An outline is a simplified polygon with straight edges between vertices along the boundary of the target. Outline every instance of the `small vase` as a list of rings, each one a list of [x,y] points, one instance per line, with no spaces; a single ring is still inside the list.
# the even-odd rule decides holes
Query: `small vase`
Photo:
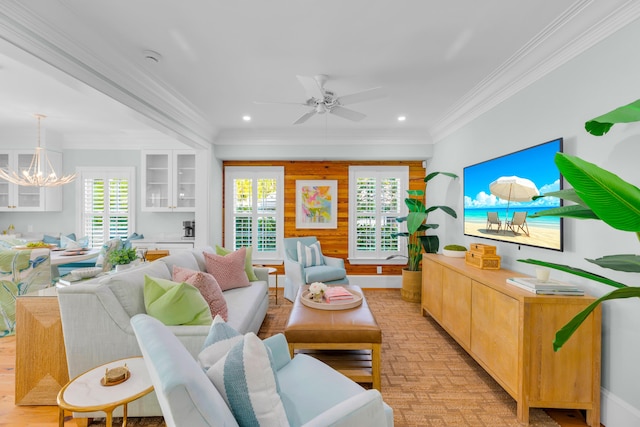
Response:
[[[313,301],[316,302],[321,302],[322,300],[323,294],[321,293],[317,294],[314,294],[313,297]]]

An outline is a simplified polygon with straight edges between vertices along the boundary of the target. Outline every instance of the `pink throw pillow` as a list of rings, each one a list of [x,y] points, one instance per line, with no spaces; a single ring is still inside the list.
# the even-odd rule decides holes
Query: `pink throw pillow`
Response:
[[[220,287],[224,291],[241,287],[247,287],[251,285],[245,270],[245,265],[246,249],[245,247],[223,256],[207,252],[203,252],[205,260],[206,271],[215,277]]]
[[[178,282],[185,282],[192,285],[198,289],[208,304],[211,312],[212,318],[219,314],[226,322],[228,318],[228,311],[227,304],[220,287],[214,276],[204,272],[192,270],[178,266],[173,266],[173,281]]]

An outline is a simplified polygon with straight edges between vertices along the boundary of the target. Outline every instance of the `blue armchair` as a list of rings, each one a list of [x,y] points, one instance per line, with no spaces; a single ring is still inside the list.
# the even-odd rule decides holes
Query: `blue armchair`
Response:
[[[325,256],[320,253],[321,264],[318,265],[306,266],[299,260],[298,253],[298,242],[308,247],[319,241],[315,236],[304,237],[284,238],[285,258],[284,262],[285,272],[284,297],[291,301],[294,301],[300,286],[315,282],[322,282],[329,285],[336,284],[348,284],[348,280],[343,259],[339,258]]]

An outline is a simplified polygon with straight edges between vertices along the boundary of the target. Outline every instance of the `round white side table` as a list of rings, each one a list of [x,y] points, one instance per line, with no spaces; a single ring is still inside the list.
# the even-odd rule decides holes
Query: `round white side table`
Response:
[[[59,408],[59,426],[64,427],[64,411],[85,412],[104,411],[106,415],[106,427],[112,427],[112,412],[119,406],[123,405],[123,427],[127,425],[127,404],[149,393],[154,389],[146,367],[142,357],[133,357],[118,360],[96,367],[74,378],[61,389],[57,397],[57,401]],[[121,367],[126,364],[130,372],[130,377],[125,381],[119,384],[111,386],[102,386],[101,381],[107,368]]]

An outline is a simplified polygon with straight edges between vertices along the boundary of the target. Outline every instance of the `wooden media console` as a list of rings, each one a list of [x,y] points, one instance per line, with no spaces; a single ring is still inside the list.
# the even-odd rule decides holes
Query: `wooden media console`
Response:
[[[596,299],[590,296],[556,296],[536,295],[506,283],[507,278],[525,275],[509,270],[483,270],[465,264],[464,259],[432,254],[423,254],[422,315],[429,315],[467,351],[517,402],[517,417],[521,423],[528,424],[530,407],[586,409],[588,425],[599,426],[600,416],[601,314],[599,307],[590,315],[565,345],[557,352],[553,351],[552,343],[556,332],[580,311]]]

